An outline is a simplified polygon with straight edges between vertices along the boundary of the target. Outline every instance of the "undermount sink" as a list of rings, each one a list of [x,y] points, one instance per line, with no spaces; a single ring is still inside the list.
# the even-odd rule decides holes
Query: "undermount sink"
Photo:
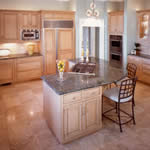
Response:
[[[95,69],[96,65],[95,63],[79,63],[77,64],[73,67],[72,72],[83,73],[93,73]]]
[[[10,51],[7,49],[1,49],[0,52],[0,56],[6,56],[10,55]]]

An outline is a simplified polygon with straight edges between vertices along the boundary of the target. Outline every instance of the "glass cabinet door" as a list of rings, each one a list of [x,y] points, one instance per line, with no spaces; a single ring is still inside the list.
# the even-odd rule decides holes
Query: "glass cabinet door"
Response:
[[[140,17],[140,18],[139,22],[140,20],[139,25],[140,25],[139,28],[139,38],[142,39],[147,39],[149,34],[149,23],[150,15],[148,14],[142,14]]]

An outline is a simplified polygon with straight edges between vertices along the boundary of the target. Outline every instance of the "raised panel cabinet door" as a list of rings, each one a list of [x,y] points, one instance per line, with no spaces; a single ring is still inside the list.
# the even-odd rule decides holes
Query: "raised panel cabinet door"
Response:
[[[64,105],[63,114],[63,119],[64,117],[63,123],[64,127],[63,129],[64,133],[64,137],[65,139],[67,138],[71,138],[76,136],[82,133],[82,103],[75,103],[77,104],[72,104],[65,106]]]
[[[30,23],[31,25],[30,20],[30,14],[25,12],[23,13],[21,13],[19,19],[19,21],[21,29],[26,29],[30,28]]]
[[[73,30],[71,29],[66,29],[62,30],[58,30],[58,52],[63,51],[68,51],[73,52]]]
[[[38,13],[31,13],[31,28],[38,29],[40,29],[40,14]]]
[[[84,129],[89,130],[91,130],[99,127],[99,122],[101,117],[99,116],[101,115],[100,108],[100,101],[98,96],[97,98],[93,98],[86,102],[85,103],[84,110],[85,108],[84,112],[85,110],[85,118],[84,125]]]
[[[117,27],[116,29],[117,23],[117,16],[115,15],[110,15],[110,20],[109,25],[110,31],[108,31],[112,34],[117,34],[117,29],[116,31]]]
[[[117,19],[118,17],[117,22],[117,31],[119,34],[123,34],[124,32],[124,16],[125,15],[122,14],[118,15]]]
[[[45,32],[44,36],[45,42],[44,47],[45,45],[45,70],[46,72],[44,73],[49,74],[55,74],[56,72],[56,45],[55,34],[55,30],[53,29],[45,29],[45,31],[43,32]]]
[[[0,40],[3,40],[4,32],[4,26],[3,15],[4,14],[0,13]]]
[[[3,15],[4,19],[4,40],[18,40],[18,15],[17,13],[7,12],[3,14],[4,16]]]
[[[0,63],[0,84],[9,83],[9,82],[13,82],[14,78],[14,61],[12,60],[1,60]]]

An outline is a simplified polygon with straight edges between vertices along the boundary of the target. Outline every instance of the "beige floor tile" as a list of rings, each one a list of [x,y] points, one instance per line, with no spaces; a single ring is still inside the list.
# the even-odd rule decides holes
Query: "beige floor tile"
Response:
[[[93,134],[83,138],[81,138],[65,145],[60,145],[54,135],[52,134],[47,125],[43,115],[43,102],[42,81],[41,80],[35,81],[15,84],[7,86],[0,86],[0,142],[0,150],[150,150],[150,91],[150,86],[139,83],[137,84],[135,98],[136,103],[135,110],[136,122],[136,126],[131,123],[123,126],[123,133],[119,133],[119,126],[105,119],[103,121],[103,128],[99,131]],[[121,107],[127,111],[130,111],[128,104]],[[106,102],[105,108],[113,105],[108,102]]]

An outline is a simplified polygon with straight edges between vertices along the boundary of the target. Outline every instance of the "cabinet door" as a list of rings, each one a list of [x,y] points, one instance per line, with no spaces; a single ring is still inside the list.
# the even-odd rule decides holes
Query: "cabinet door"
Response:
[[[17,13],[9,12],[7,14],[7,12],[3,14],[4,20],[4,25],[3,23],[4,29],[4,40],[18,40],[18,35],[19,37],[18,30],[18,15]]]
[[[40,14],[38,13],[31,13],[31,28],[38,29],[40,29]]]
[[[3,15],[4,14],[0,13],[0,40],[2,40],[4,35],[4,28]]]
[[[116,26],[117,24],[117,16],[115,15],[110,15],[110,20],[109,25],[110,31],[109,29],[110,34],[117,34]]]
[[[73,30],[71,29],[66,29],[62,30],[58,30],[58,60],[59,58],[64,59],[71,59],[73,58],[74,48],[73,49],[74,45]]]
[[[0,84],[9,83],[13,82],[14,78],[14,61],[12,60],[1,60],[0,63]]]
[[[56,45],[55,34],[55,30],[53,29],[45,29],[45,35],[44,33],[45,37],[45,45],[44,43],[45,47],[45,73],[48,74],[55,74],[56,72]]]
[[[123,14],[121,14],[117,16],[117,30],[118,34],[123,34],[124,32],[124,18]]]
[[[63,116],[64,120],[64,137],[65,139],[74,137],[82,133],[82,103],[76,103],[78,104],[73,104],[66,106],[64,106]]]
[[[99,97],[96,98],[92,98],[94,99],[89,100],[86,102],[85,103],[85,111],[84,109],[85,113],[85,120],[83,124],[85,124],[84,127],[84,129],[89,130],[91,130],[99,127],[100,118],[102,117],[99,117],[101,113],[100,110],[100,104]]]
[[[20,28],[22,29],[26,29],[30,28],[30,23],[31,25],[30,21],[31,23],[30,18],[30,14],[25,12],[23,13],[21,13],[20,16],[19,20],[20,24]]]

